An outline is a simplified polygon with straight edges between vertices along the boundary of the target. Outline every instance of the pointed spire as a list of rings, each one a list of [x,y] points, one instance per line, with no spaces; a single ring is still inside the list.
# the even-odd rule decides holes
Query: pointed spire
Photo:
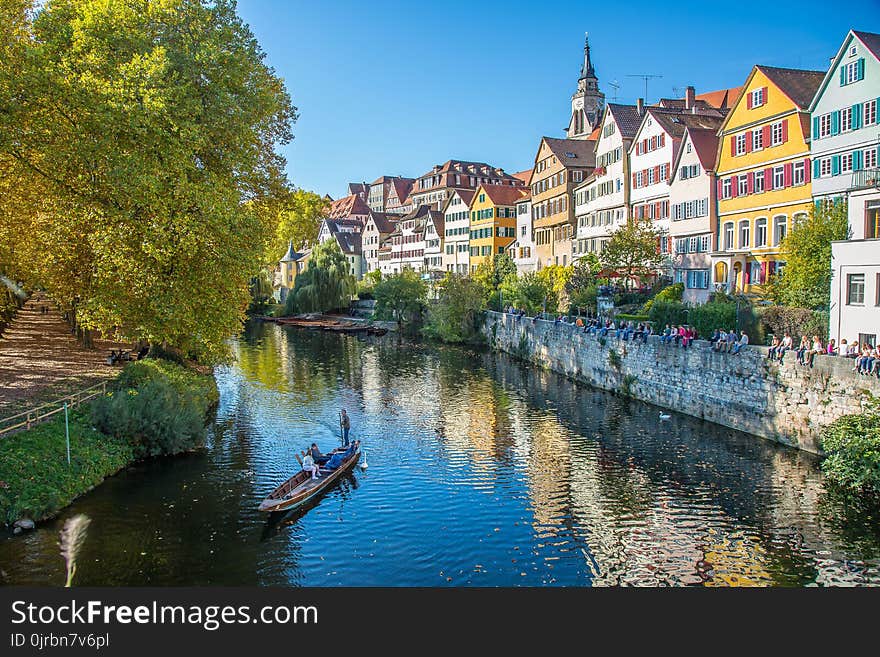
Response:
[[[596,78],[595,71],[591,62],[590,53],[590,49],[588,37],[588,32],[585,32],[584,59],[584,64],[581,73],[581,79],[590,78]]]

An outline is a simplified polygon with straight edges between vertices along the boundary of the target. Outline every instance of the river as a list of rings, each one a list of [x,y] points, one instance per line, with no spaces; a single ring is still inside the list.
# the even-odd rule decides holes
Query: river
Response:
[[[65,518],[83,512],[92,519],[78,564],[75,584],[104,586],[225,585],[338,586],[880,585],[880,526],[877,519],[849,510],[825,494],[817,458],[681,414],[661,422],[658,408],[578,385],[560,376],[518,363],[504,355],[383,338],[358,338],[255,323],[234,344],[235,362],[215,371],[222,398],[205,449],[194,454],[136,464],[79,499],[58,518],[25,535],[0,537],[0,583],[62,585],[65,567],[57,548],[58,532]],[[352,418],[352,436],[362,439],[368,469],[357,469],[309,506],[282,517],[267,517],[256,510],[263,497],[297,468],[293,453],[314,441],[326,451],[339,444],[338,410],[345,407]]]

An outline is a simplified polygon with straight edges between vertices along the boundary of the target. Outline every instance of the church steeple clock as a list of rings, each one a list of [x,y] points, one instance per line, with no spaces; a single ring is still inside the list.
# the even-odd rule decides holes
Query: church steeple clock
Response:
[[[585,38],[584,53],[584,61],[576,92],[572,97],[572,112],[567,134],[569,139],[586,139],[599,123],[604,107],[604,94],[599,91],[598,80],[591,60],[588,34]]]

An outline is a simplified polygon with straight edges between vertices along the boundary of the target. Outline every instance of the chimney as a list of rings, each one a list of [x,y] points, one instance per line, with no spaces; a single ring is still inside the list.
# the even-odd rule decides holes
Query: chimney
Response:
[[[644,102],[644,98],[638,98],[637,101],[637,112],[639,116],[643,116],[645,112]]]
[[[690,109],[694,108],[695,104],[695,87],[691,86],[686,87],[685,102],[685,108]]]

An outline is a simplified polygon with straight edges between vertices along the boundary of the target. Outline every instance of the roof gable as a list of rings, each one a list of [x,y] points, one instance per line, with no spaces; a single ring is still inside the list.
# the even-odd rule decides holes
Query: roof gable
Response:
[[[813,111],[816,107],[821,97],[824,93],[828,85],[835,76],[844,57],[854,39],[857,39],[874,58],[880,63],[880,34],[850,30],[847,34],[812,99],[809,109]]]

